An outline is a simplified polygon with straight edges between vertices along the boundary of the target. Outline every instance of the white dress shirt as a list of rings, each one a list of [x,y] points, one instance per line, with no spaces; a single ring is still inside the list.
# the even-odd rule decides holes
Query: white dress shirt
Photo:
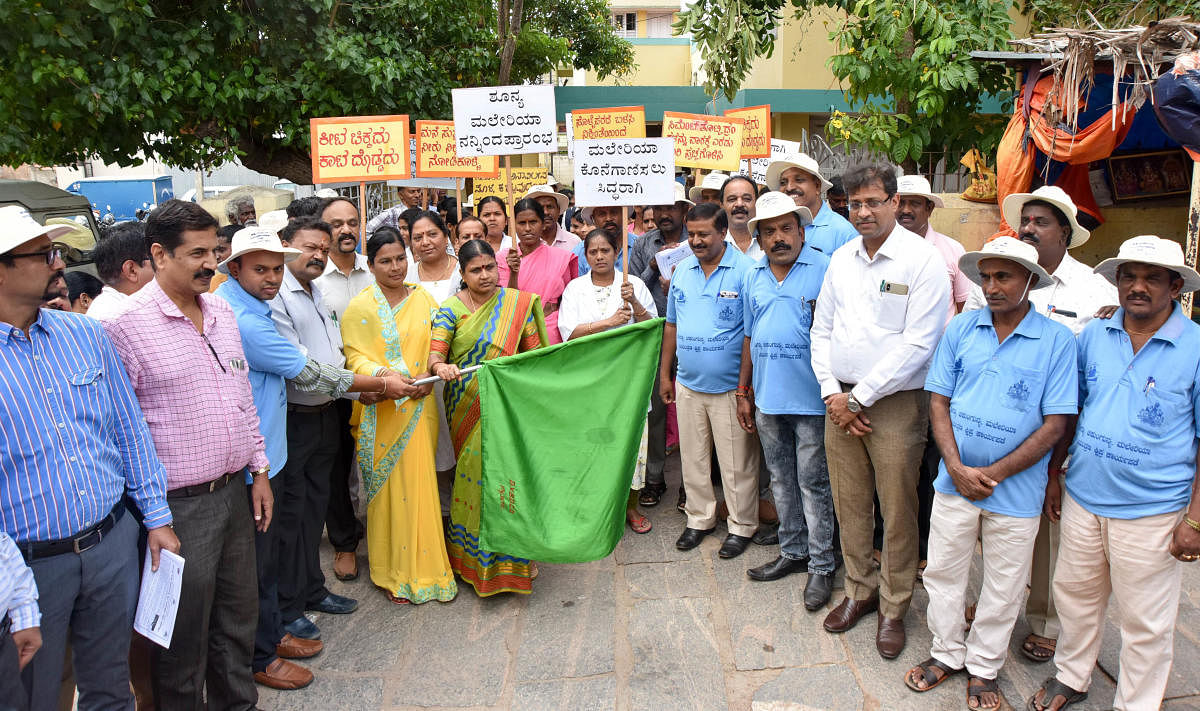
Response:
[[[6,533],[0,530],[0,619],[7,614],[10,618],[13,632],[40,626],[41,615],[38,603],[38,590],[32,570],[28,567],[18,548]]]
[[[285,267],[282,286],[277,296],[269,302],[272,318],[280,334],[299,347],[307,358],[342,369],[345,365],[340,328],[340,319],[324,301],[322,292],[315,279],[311,285],[311,293],[304,288],[290,270]],[[289,403],[310,406],[324,405],[333,399],[327,395],[319,393],[301,392],[289,381],[287,388],[287,399]]]
[[[343,273],[336,265],[332,259],[328,260],[324,274],[313,282],[321,290],[325,303],[336,315],[339,321],[350,301],[366,288],[374,284],[375,280],[369,267],[367,258],[364,254],[356,253],[354,265],[349,274]],[[410,272],[414,267],[415,262],[410,261]]]
[[[833,253],[817,302],[811,333],[813,370],[821,387],[821,398],[843,391],[839,383],[852,384],[854,397],[865,407],[894,392],[923,388],[931,357],[944,329],[951,288],[942,255],[926,240],[897,224],[872,259],[868,255],[860,236]]]
[[[754,262],[760,261],[766,254],[761,247],[757,236],[752,235],[751,241],[749,247],[742,253]],[[742,251],[733,237],[731,232],[727,231],[725,238],[726,242],[731,245],[740,252]]]
[[[1065,253],[1060,263],[1052,274],[1052,284],[1030,292],[1029,299],[1036,309],[1053,320],[1067,326],[1077,337],[1099,308],[1109,305],[1118,305],[1117,289],[1109,281],[1072,257],[1069,253]],[[973,285],[963,311],[983,308],[986,304],[981,288]]]
[[[89,305],[86,315],[101,321],[112,319],[121,314],[126,308],[130,297],[110,286],[104,285],[101,292]]]

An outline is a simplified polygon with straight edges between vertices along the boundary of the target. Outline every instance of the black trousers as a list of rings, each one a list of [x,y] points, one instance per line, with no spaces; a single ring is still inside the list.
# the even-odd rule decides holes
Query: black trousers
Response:
[[[299,618],[309,604],[318,602],[328,594],[319,559],[319,548],[330,496],[330,484],[336,471],[342,446],[342,424],[337,407],[332,406],[318,412],[303,412],[290,406],[287,417],[288,461],[276,476],[280,490],[273,527],[278,526],[278,580],[277,597],[282,623],[287,624]]]
[[[341,448],[330,481],[328,506],[325,515],[325,524],[330,542],[336,552],[354,552],[365,533],[362,523],[356,517],[350,494],[349,479],[355,452],[355,443],[350,430],[350,420],[352,412],[352,401],[342,398],[334,406],[338,414],[341,437]]]
[[[255,531],[255,545],[259,606],[259,614],[255,638],[255,648],[252,666],[254,672],[262,672],[277,658],[276,649],[284,634],[278,601],[278,523],[275,519],[265,532]],[[280,475],[270,478],[272,494],[277,503],[282,497],[282,484]],[[251,489],[247,486],[247,496],[251,497]],[[278,502],[274,510],[278,514]]]

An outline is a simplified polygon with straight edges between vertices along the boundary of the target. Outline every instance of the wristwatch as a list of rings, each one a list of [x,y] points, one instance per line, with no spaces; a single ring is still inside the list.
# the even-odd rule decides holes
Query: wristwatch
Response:
[[[858,413],[862,410],[862,406],[852,393],[849,393],[847,400],[847,409],[852,413]]]

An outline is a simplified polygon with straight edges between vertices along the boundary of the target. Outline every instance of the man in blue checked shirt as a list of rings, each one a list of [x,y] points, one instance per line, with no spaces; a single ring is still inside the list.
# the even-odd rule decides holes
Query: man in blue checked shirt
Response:
[[[80,708],[121,709],[131,707],[128,656],[138,590],[137,523],[126,511],[122,496],[128,492],[143,516],[154,567],[163,548],[178,553],[180,544],[170,526],[172,518],[165,499],[166,476],[125,370],[99,323],[80,315],[39,309],[49,285],[64,269],[59,250],[51,242],[64,228],[43,227],[19,206],[0,207],[0,529],[13,538],[33,572],[40,594],[42,649],[21,674],[31,710],[56,709],[69,625]]]

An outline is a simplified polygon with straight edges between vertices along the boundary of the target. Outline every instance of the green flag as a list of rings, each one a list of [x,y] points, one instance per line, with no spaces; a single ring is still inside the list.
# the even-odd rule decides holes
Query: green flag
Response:
[[[624,532],[626,505],[658,362],[664,321],[655,319],[534,351],[490,360],[476,375],[479,380],[482,450],[482,502],[480,516],[480,549],[531,559],[557,563],[594,561],[610,554]]]

